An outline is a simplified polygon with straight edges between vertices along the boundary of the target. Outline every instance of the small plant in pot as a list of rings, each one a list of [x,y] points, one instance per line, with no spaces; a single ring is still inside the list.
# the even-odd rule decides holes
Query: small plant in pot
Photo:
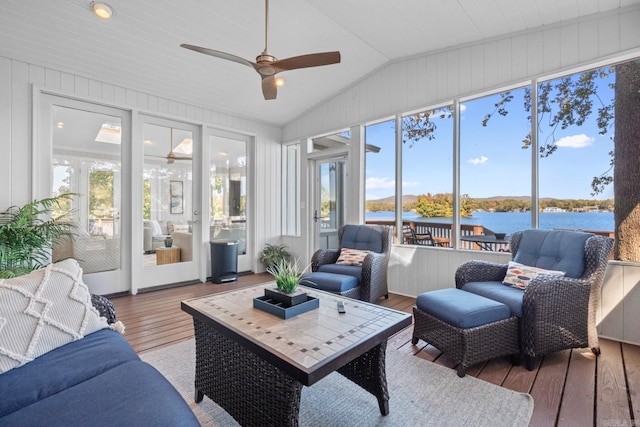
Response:
[[[278,262],[267,267],[267,272],[274,276],[276,283],[276,289],[265,289],[265,296],[273,300],[283,304],[283,306],[288,307],[307,301],[307,296],[306,292],[297,289],[301,277],[305,270],[299,271],[299,264],[297,259],[293,262],[281,258]]]
[[[281,260],[288,261],[290,260],[291,256],[287,249],[287,246],[283,244],[278,245],[266,244],[258,260],[264,264],[268,271],[270,267],[277,266]]]

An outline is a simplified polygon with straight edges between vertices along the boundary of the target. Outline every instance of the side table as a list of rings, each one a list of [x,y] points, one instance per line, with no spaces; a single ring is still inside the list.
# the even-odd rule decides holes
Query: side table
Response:
[[[180,248],[175,246],[169,248],[165,247],[161,247],[156,249],[156,265],[160,265],[180,262]]]

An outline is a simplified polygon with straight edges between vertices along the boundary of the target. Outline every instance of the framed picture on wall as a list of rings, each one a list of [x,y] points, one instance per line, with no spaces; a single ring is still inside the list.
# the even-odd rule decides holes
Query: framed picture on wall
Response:
[[[170,181],[170,190],[171,196],[178,196],[182,197],[183,195],[183,182],[181,181]]]
[[[170,214],[181,214],[184,212],[183,207],[183,181],[170,181]]]

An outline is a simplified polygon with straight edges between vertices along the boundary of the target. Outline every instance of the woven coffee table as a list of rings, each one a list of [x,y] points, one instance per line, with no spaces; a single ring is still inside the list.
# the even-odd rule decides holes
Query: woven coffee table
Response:
[[[264,295],[264,287],[275,287],[275,283],[261,285],[183,301],[182,309],[193,316],[196,342],[195,400],[200,402],[205,394],[222,407],[242,425],[283,425],[297,426],[302,386],[310,386],[336,370],[375,396],[383,416],[389,413],[388,394],[385,369],[385,353],[387,338],[411,324],[410,314],[316,290],[308,289],[308,294],[320,300],[319,308],[286,320],[253,307],[253,298]],[[346,313],[339,314],[336,307],[338,300],[345,304]],[[336,398],[341,394],[337,389]]]

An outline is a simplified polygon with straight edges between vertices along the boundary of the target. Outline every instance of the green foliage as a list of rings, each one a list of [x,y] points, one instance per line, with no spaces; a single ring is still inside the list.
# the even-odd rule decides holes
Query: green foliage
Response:
[[[280,259],[278,262],[267,267],[267,272],[275,277],[277,288],[281,291],[287,293],[293,293],[296,289],[299,283],[301,277],[305,270],[299,271],[298,259],[293,262],[284,259]]]
[[[426,218],[445,217],[453,217],[453,195],[450,193],[441,193],[434,195],[428,194],[426,195],[419,195],[414,208],[415,212]],[[470,198],[466,194],[461,197],[460,215],[464,217],[470,217],[473,211],[475,204],[474,200]]]
[[[539,153],[542,158],[547,157],[557,151],[556,138],[556,130],[562,130],[574,125],[582,126],[589,117],[594,114],[601,135],[606,135],[614,123],[615,102],[606,103],[598,96],[596,79],[604,79],[617,71],[615,65],[592,70],[558,79],[540,83],[538,87],[538,104],[537,118],[539,127],[543,123],[552,129],[545,140],[539,140]],[[437,125],[432,119],[447,117],[447,108],[450,113],[450,106],[436,110],[431,110],[403,117],[403,137],[409,148],[424,139],[430,141],[436,138]],[[494,110],[484,115],[482,126],[487,126],[489,122],[496,114],[503,117],[508,115],[508,105],[514,98],[509,90],[499,94],[500,99],[494,104]],[[593,179],[591,184],[594,195],[601,193],[613,180],[612,176],[614,152],[610,151],[611,163],[609,169]],[[531,113],[532,102],[531,98],[532,92],[530,87],[525,87],[524,110]],[[528,149],[532,144],[530,132],[522,139],[522,149]],[[621,95],[616,92],[616,97]],[[599,104],[594,107],[594,102]]]
[[[0,214],[0,278],[8,278],[20,276],[49,264],[49,255],[54,243],[66,236],[72,237],[73,224],[70,219],[72,211],[68,210],[55,214],[62,206],[69,205],[74,194],[66,193],[55,197],[40,200],[36,200],[21,207],[12,206]]]
[[[93,165],[89,175],[89,213],[91,218],[110,218],[113,216],[114,194],[114,172],[109,167],[109,165],[98,164]]]
[[[151,179],[144,179],[143,184],[143,219],[151,219]]]
[[[264,264],[268,271],[270,267],[274,266],[278,264],[282,261],[288,262],[291,258],[291,254],[287,250],[287,246],[283,244],[279,245],[266,244],[259,258],[259,261]]]
[[[474,199],[465,194],[461,198],[461,206],[460,211],[462,217],[471,217],[474,210],[497,212],[526,212],[531,210],[531,202],[530,198]],[[424,195],[419,195],[415,203],[404,203],[403,208],[404,212],[412,211],[426,218],[436,218],[440,217],[451,218],[453,214],[453,197],[451,193],[432,195],[428,193]],[[614,211],[614,199],[597,200],[593,199],[540,199],[539,204],[540,209],[551,207],[556,207],[570,211],[589,211],[593,210],[608,211]],[[380,211],[385,212],[393,212],[395,207],[393,203],[371,202],[366,202],[366,209],[370,212]]]
[[[415,212],[426,218],[441,217],[453,217],[453,211],[452,194],[437,194],[433,196],[429,193],[427,194],[418,196],[416,203]]]

